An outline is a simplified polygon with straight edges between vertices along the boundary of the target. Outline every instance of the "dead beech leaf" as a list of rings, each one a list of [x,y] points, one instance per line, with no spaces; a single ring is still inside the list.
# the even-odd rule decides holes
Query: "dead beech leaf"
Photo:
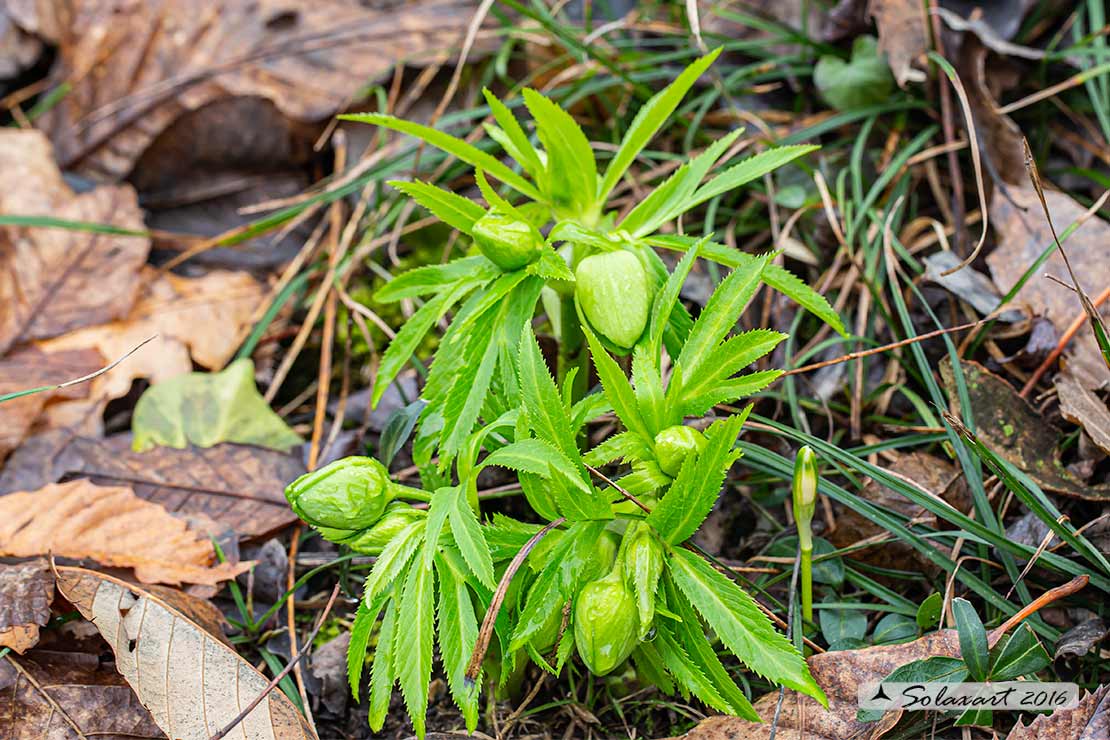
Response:
[[[279,0],[245,3],[238,0],[216,0],[199,6],[190,0],[164,0],[122,4],[100,0],[78,0],[67,4],[40,3],[40,22],[62,27],[58,56],[51,78],[55,84],[69,80],[75,87],[38,122],[55,143],[61,163],[94,178],[113,181],[124,178],[153,139],[183,113],[229,97],[262,97],[275,103],[287,117],[302,121],[321,121],[345,107],[360,90],[389,72],[396,64],[441,59],[460,42],[476,6],[465,0],[423,0],[394,4],[378,11],[357,0],[326,0],[292,4]]]
[[[7,647],[21,654],[38,643],[40,627],[45,626],[50,617],[50,607],[54,592],[54,577],[45,559],[40,558],[26,563],[0,565],[0,647]]]
[[[231,578],[248,568],[245,564],[216,563],[215,551],[210,541],[203,539],[160,506],[141,499],[128,488],[98,486],[81,479],[61,484],[51,484],[37,491],[12,493],[0,498],[0,554],[21,557],[49,554],[76,559],[90,559],[107,566],[133,568],[137,579],[149,583],[188,583],[212,585]]]
[[[1055,386],[1060,404],[1060,413],[1065,419],[1082,427],[1094,443],[1106,453],[1110,453],[1110,408],[1097,394],[1078,379],[1069,367],[1058,373],[1055,379]]]
[[[1078,479],[1061,462],[1057,448],[1062,435],[1061,431],[1046,420],[1002,378],[989,372],[980,364],[969,361],[960,361],[965,380],[976,434],[989,448],[1024,472],[1045,490],[1087,500],[1110,501],[1110,484],[1091,486]],[[940,365],[941,376],[956,414],[963,417],[955,387],[951,364],[945,362]]]
[[[0,226],[0,315],[0,353],[20,340],[42,339],[128,315],[139,286],[139,270],[146,261],[150,244],[146,237],[124,236],[55,228]],[[0,190],[0,212],[6,215],[41,216],[109,225],[132,230],[145,229],[134,189],[127,185],[100,187],[77,196],[63,180],[49,143],[41,132],[0,128],[0,170],[11,185]]]
[[[283,493],[285,485],[304,472],[303,462],[297,457],[258,447],[224,444],[208,448],[177,449],[161,447],[142,453],[132,451],[127,436],[105,439],[87,439],[59,430],[28,439],[8,460],[0,476],[0,493],[36,489],[69,476],[80,476],[100,485],[129,487],[139,496],[181,516],[203,515],[233,530],[244,538],[256,538],[272,533],[296,521]]]
[[[776,740],[841,740],[845,738],[866,737],[880,723],[863,723],[856,719],[859,687],[864,684],[881,681],[895,669],[911,662],[931,657],[959,657],[960,651],[956,630],[941,630],[907,643],[828,652],[812,656],[807,659],[811,674],[829,699],[829,709],[825,710],[816,700],[792,690],[786,691],[775,735]],[[766,740],[772,735],[772,724],[779,695],[777,691],[763,695],[752,704],[764,722],[759,723],[729,716],[716,716],[706,719],[683,737],[687,740]]]
[[[18,658],[9,654],[0,661],[0,735],[7,740],[154,740],[166,737],[126,682],[108,663],[104,665],[98,653],[61,652],[37,648]]]
[[[917,65],[929,48],[926,20],[922,4],[916,0],[869,0],[868,13],[875,21],[878,30],[880,51],[886,54],[893,74],[899,86],[904,88],[908,82],[923,82],[927,76]]]
[[[1014,203],[1005,198],[996,196],[991,203],[990,220],[996,232],[998,245],[986,258],[995,283],[1003,293],[1008,292],[1047,247],[1053,245],[1053,238],[1036,193],[1031,186],[1007,189]],[[1055,249],[1047,260],[1021,289],[1009,305],[1016,307],[1028,306],[1035,314],[1046,316],[1061,334],[1084,311],[1073,289],[1043,277],[1048,273],[1069,283],[1066,265]],[[1110,262],[1106,258],[1106,245],[1110,243],[1110,223],[1093,216],[1068,238],[1064,246],[1083,290],[1090,296],[1098,296],[1110,283]],[[1078,380],[1091,390],[1110,385],[1110,372],[1102,358],[1092,331],[1085,325],[1070,343],[1064,357]],[[1060,234],[1086,212],[1083,207],[1063,192],[1045,191],[1045,199],[1057,230]]]
[[[26,346],[0,359],[0,395],[43,386],[53,386],[90,373],[103,366],[104,360],[98,351],[90,349],[68,350],[47,354],[32,346]],[[79,384],[63,389],[46,391],[13,399],[0,404],[0,460],[20,444],[48,402],[54,399],[84,399],[89,393],[88,384]]]
[[[158,338],[113,369],[92,381],[88,400],[53,404],[46,415],[47,428],[72,428],[99,437],[103,411],[109,400],[126,396],[134,380],[141,378],[158,383],[193,370],[193,361],[208,369],[219,369],[232,358],[257,307],[264,297],[264,287],[247,273],[214,270],[199,278],[185,278],[148,268],[143,274],[145,290],[126,319],[72,332],[39,344],[40,348],[49,351],[94,347],[105,357],[118,357],[156,333]]]
[[[1103,685],[1082,698],[1077,706],[1071,709],[1059,709],[1050,714],[1036,717],[1026,726],[1019,723],[1011,731],[1006,740],[1099,740],[1110,736],[1110,686]]]
[[[97,627],[116,654],[117,667],[165,733],[176,740],[206,740],[229,723],[267,688],[269,681],[229,647],[217,639],[163,599],[110,576],[81,568],[63,567],[57,569],[57,590]],[[315,736],[303,718],[280,690],[274,690],[241,722],[237,736],[249,740],[315,740]]]

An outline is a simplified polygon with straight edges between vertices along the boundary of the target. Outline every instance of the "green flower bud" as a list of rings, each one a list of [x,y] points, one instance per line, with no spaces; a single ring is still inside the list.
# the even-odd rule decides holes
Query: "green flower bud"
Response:
[[[590,582],[583,587],[576,600],[574,631],[576,648],[587,668],[596,675],[602,676],[607,674],[625,661],[640,641],[640,633],[636,601],[625,584],[619,561],[612,571],[602,579]]]
[[[808,446],[803,446],[798,452],[796,457],[792,489],[794,518],[797,526],[800,547],[803,551],[812,550],[811,525],[816,505],[818,478],[815,452]]]
[[[654,615],[655,592],[663,567],[663,552],[661,544],[653,534],[650,526],[642,522],[632,522],[629,526],[622,544],[622,566],[626,584],[635,597],[639,618],[639,639],[644,639],[652,627]]]
[[[544,243],[543,237],[535,226],[525,221],[506,215],[491,211],[475,222],[472,233],[481,253],[504,271],[513,271],[522,268],[534,261],[540,256]]]
[[[584,580],[588,581],[597,579],[611,570],[616,562],[621,541],[615,533],[610,531],[604,531],[598,539],[590,561],[586,567]]]
[[[413,522],[427,516],[426,510],[416,509],[407,503],[395,501],[389,504],[381,518],[370,528],[357,533],[344,542],[355,552],[370,555],[379,555],[384,547],[398,534]]]
[[[381,516],[386,506],[394,497],[395,491],[385,467],[374,458],[353,456],[338,460],[318,470],[306,474],[293,481],[285,490],[286,498],[297,515],[312,526],[354,531],[363,530],[373,525]]]
[[[582,260],[575,271],[577,300],[588,322],[595,330],[619,348],[631,348],[642,335],[647,324],[651,300],[651,290],[646,273],[640,261],[633,253],[621,250],[589,256]]]
[[[687,456],[695,452],[700,453],[708,442],[705,435],[690,427],[682,425],[675,425],[662,430],[656,435],[654,440],[656,457],[660,468],[672,478],[677,476]]]

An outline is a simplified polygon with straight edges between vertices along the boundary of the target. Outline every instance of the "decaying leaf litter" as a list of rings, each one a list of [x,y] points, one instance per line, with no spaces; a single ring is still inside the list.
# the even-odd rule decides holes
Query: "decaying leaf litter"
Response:
[[[309,6],[215,4],[199,16],[180,2],[141,4],[113,15],[91,0],[57,10],[20,2],[0,11],[0,83],[8,126],[0,134],[0,160],[15,186],[0,197],[0,395],[92,374],[155,334],[155,341],[89,382],[0,403],[0,508],[9,505],[0,590],[4,723],[12,736],[214,737],[278,676],[276,687],[231,731],[245,737],[367,737],[367,670],[359,703],[335,689],[336,643],[380,640],[380,629],[348,635],[372,558],[329,543],[298,523],[281,491],[303,472],[352,454],[383,455],[398,483],[421,485],[411,434],[423,407],[417,396],[448,324],[434,325],[389,387],[375,385],[389,341],[426,305],[416,296],[386,304],[373,297],[391,276],[472,250],[465,228],[437,223],[385,181],[419,179],[493,206],[508,182],[489,169],[495,192],[454,159],[404,136],[331,118],[341,112],[379,111],[427,123],[481,145],[490,113],[483,85],[519,110],[520,87],[531,86],[563,103],[586,132],[599,165],[611,160],[642,104],[709,48],[724,51],[615,187],[607,205],[622,217],[689,158],[742,126],[728,154],[739,159],[777,145],[819,144],[821,149],[689,212],[673,228],[755,256],[766,251],[825,296],[850,332],[843,338],[778,293],[759,291],[735,330],[777,329],[791,336],[753,370],[815,368],[787,375],[757,395],[718,503],[691,541],[731,571],[807,655],[830,712],[745,670],[711,631],[704,641],[753,701],[763,724],[722,716],[696,698],[669,697],[640,661],[598,678],[572,659],[556,679],[533,667],[482,702],[479,729],[488,736],[641,736],[748,737],[898,735],[951,730],[955,715],[856,717],[849,683],[922,658],[961,659],[950,605],[959,597],[993,630],[1026,607],[1024,625],[1008,627],[998,649],[1027,640],[1039,678],[1074,681],[1091,692],[1076,709],[1041,718],[994,713],[988,723],[1000,737],[1097,737],[1107,726],[1105,629],[1110,547],[1108,367],[1078,289],[1097,310],[1110,293],[1105,247],[1110,128],[1105,9],[1098,2],[917,3],[883,0],[829,4],[736,2],[610,4],[611,16],[591,4],[332,3]],[[793,455],[808,443],[821,461],[813,571],[816,618],[803,624],[792,581],[798,544],[789,491]],[[527,515],[516,475],[491,466],[477,480],[482,517]],[[696,260],[679,298],[696,318],[732,263]],[[464,728],[437,656],[427,704],[430,732]],[[546,298],[531,322],[552,372],[562,363]],[[627,426],[611,412],[585,425],[579,444],[589,450]],[[386,735],[406,738],[412,731],[399,690],[386,704]],[[114,594],[120,630],[89,624],[100,592]],[[174,723],[182,708],[213,702],[205,727]],[[627,465],[602,465],[594,482],[626,481]],[[1022,136],[1037,163],[1045,209],[1023,158]],[[725,404],[691,422],[696,429],[738,410]],[[153,620],[132,634],[132,603]],[[214,674],[184,668],[211,652]],[[228,680],[244,688],[234,703],[218,688]],[[577,379],[588,391],[600,380],[588,367]],[[1081,591],[1052,592],[1087,577]],[[143,679],[143,664],[168,681]],[[971,735],[990,737],[981,717]]]

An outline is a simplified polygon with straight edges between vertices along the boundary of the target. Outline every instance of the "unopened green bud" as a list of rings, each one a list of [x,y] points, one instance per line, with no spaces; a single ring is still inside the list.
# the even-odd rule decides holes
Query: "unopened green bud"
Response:
[[[576,647],[583,661],[589,670],[599,676],[606,675],[626,660],[640,641],[640,634],[636,600],[626,586],[619,562],[605,578],[587,583],[579,593],[576,601],[574,630]]]
[[[544,243],[543,237],[535,226],[525,221],[503,214],[491,212],[476,221],[472,230],[472,234],[482,254],[504,271],[513,271],[522,268],[534,261],[540,256]]]
[[[588,256],[580,262],[575,272],[577,298],[586,319],[593,328],[613,344],[622,349],[629,349],[639,340],[647,324],[651,300],[651,292],[646,273],[639,259],[631,252],[622,250]]]
[[[286,498],[296,514],[310,525],[341,530],[363,530],[373,525],[381,516],[386,506],[395,495],[386,467],[373,458],[354,456],[338,460],[318,470],[306,474],[293,481],[285,490]]]
[[[654,439],[656,456],[659,466],[665,473],[673,478],[677,476],[685,459],[692,453],[700,453],[708,442],[705,435],[690,427],[682,425],[674,425],[659,432]]]
[[[642,522],[631,522],[623,543],[622,566],[626,584],[633,594],[637,605],[639,621],[639,639],[644,639],[650,631],[653,624],[656,587],[663,568],[663,550],[659,541],[653,534],[650,526]]]
[[[610,531],[604,531],[596,542],[594,550],[585,569],[585,580],[594,580],[599,578],[610,571],[613,567],[618,555],[621,540],[616,534]]]
[[[798,529],[799,545],[803,551],[812,549],[811,521],[814,515],[817,499],[818,477],[815,452],[808,446],[803,446],[797,453],[795,464],[792,490],[794,517]]]
[[[355,552],[370,555],[379,555],[386,545],[398,534],[413,522],[427,516],[427,510],[417,509],[406,503],[395,501],[389,504],[381,518],[370,528],[357,533],[344,542]]]

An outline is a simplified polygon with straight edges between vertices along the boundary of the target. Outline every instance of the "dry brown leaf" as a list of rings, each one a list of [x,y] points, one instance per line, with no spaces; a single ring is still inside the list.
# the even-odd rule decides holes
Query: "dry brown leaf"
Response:
[[[147,583],[191,583],[212,585],[231,578],[247,569],[246,564],[217,563],[212,543],[190,530],[185,522],[173,516],[160,506],[140,499],[130,488],[98,486],[80,478],[64,484],[51,484],[32,492],[17,492],[0,497],[0,554],[19,557],[51,554],[62,557],[93,560],[103,565],[134,569],[136,578]]]
[[[41,558],[24,563],[0,565],[0,647],[7,647],[21,654],[38,643],[40,627],[45,626],[50,617],[50,606],[54,592],[54,577],[46,560]]]
[[[1081,426],[1096,445],[1106,453],[1110,453],[1110,409],[1100,397],[1077,378],[1070,368],[1066,368],[1055,377],[1055,386],[1060,404],[1060,413],[1065,419]]]
[[[139,285],[139,271],[149,255],[149,240],[143,237],[102,234],[58,228],[32,228],[9,226],[0,228],[0,306],[0,353],[20,340],[42,339],[128,315]],[[0,190],[0,212],[6,215],[41,216],[109,225],[134,230],[145,228],[134,190],[129,185],[103,186],[77,196],[65,183],[53,157],[50,144],[41,132],[0,128],[0,168],[9,186]]]
[[[128,394],[134,380],[141,378],[157,383],[193,370],[193,361],[207,369],[216,370],[228,362],[237,350],[255,310],[265,295],[264,287],[247,273],[214,270],[199,278],[185,278],[148,269],[143,272],[144,290],[127,319],[79,330],[39,344],[46,351],[94,347],[105,357],[119,357],[153,335],[159,336],[115,368],[92,381],[88,400],[53,404],[46,415],[46,428],[73,428],[97,437],[102,431],[102,414],[109,400]]]
[[[396,64],[441,58],[459,45],[477,4],[463,0],[419,0],[376,10],[357,0],[325,0],[293,4],[280,0],[247,3],[236,0],[217,0],[199,5],[191,0],[154,0],[122,4],[103,0],[78,0],[68,3],[41,3],[36,23],[60,29],[58,57],[52,72],[53,83],[70,82],[74,88],[38,122],[56,144],[60,162],[94,178],[114,181],[124,178],[153,139],[183,113],[227,97],[253,96],[272,100],[288,117],[303,121],[321,121],[343,108],[358,91],[389,72]]]
[[[996,285],[1004,294],[1010,290],[1046,248],[1053,244],[1053,238],[1035,190],[1031,186],[1023,188],[1010,188],[1009,193],[1014,203],[1003,197],[995,197],[991,205],[990,220],[996,232],[998,245],[986,259]],[[1036,314],[1046,316],[1061,334],[1083,310],[1079,300],[1071,288],[1066,267],[1058,251],[1054,251],[1009,304],[1015,307],[1027,306]],[[1095,216],[1087,221],[1063,243],[1081,286],[1089,296],[1096,296],[1110,285],[1110,260],[1106,260],[1106,245],[1110,243],[1110,224]],[[1110,385],[1110,371],[1101,358],[1093,332],[1085,325],[1069,345],[1065,355],[1066,363],[1087,388],[1093,389]],[[1044,195],[1056,229],[1060,233],[1084,214],[1085,209],[1066,194],[1047,190]],[[1068,284],[1062,285],[1046,278],[1047,273],[1063,280]]]
[[[29,439],[11,456],[0,475],[0,493],[22,490],[32,490],[63,479],[66,475],[80,475],[100,485],[128,486],[139,496],[181,516],[203,515],[247,538],[264,536],[297,521],[283,494],[285,485],[304,472],[303,462],[295,456],[255,447],[227,444],[206,448],[177,449],[161,447],[141,453],[132,452],[127,436],[101,440],[76,437],[64,431],[55,431]]]
[[[928,50],[929,46],[926,20],[922,3],[917,0],[869,0],[868,13],[875,21],[878,31],[880,50],[886,54],[893,74],[900,87],[904,88],[908,82],[923,82],[927,77],[917,64]]]
[[[104,364],[102,356],[95,350],[88,349],[59,351],[55,353],[45,353],[29,345],[0,359],[0,395],[43,386],[52,386],[83,376],[96,370]],[[13,399],[0,404],[0,460],[20,444],[48,402],[54,399],[81,399],[87,397],[89,389],[87,384],[78,384],[64,389],[45,391]]]
[[[817,701],[792,690],[786,690],[775,737],[779,740],[841,740],[845,738],[866,737],[879,723],[862,723],[856,719],[859,687],[864,684],[881,681],[895,669],[909,663],[930,657],[959,657],[960,653],[956,630],[940,630],[908,643],[822,653],[807,659],[812,676],[825,693],[829,701],[829,709],[825,710]],[[753,706],[764,722],[760,724],[735,717],[719,716],[708,718],[684,736],[688,740],[765,740],[770,737],[779,694],[773,691],[756,700]]]
[[[1024,472],[1045,490],[1087,500],[1110,501],[1110,484],[1091,486],[1078,479],[1061,462],[1057,448],[1062,435],[1061,431],[1046,420],[1002,378],[991,373],[978,363],[962,360],[961,365],[971,406],[971,416],[975,422],[975,432],[989,448]],[[950,364],[946,362],[940,366],[941,376],[956,414],[962,417]]]
[[[0,662],[0,736],[7,740],[153,740],[165,737],[129,686],[110,664],[103,664],[98,653],[55,652],[38,648],[19,658],[7,655]]]
[[[268,680],[235,652],[161,598],[111,577],[82,568],[58,568],[58,590],[90,621],[94,623],[115,652],[118,668],[165,733],[176,740],[207,740],[232,720],[266,689]],[[305,740],[316,736],[281,690],[273,690],[242,722],[237,736],[246,740]]]
[[[1048,715],[1036,717],[1027,727],[1020,723],[1007,735],[1007,740],[1103,740],[1110,736],[1110,686],[1104,685],[1082,698],[1076,708],[1057,710]]]

